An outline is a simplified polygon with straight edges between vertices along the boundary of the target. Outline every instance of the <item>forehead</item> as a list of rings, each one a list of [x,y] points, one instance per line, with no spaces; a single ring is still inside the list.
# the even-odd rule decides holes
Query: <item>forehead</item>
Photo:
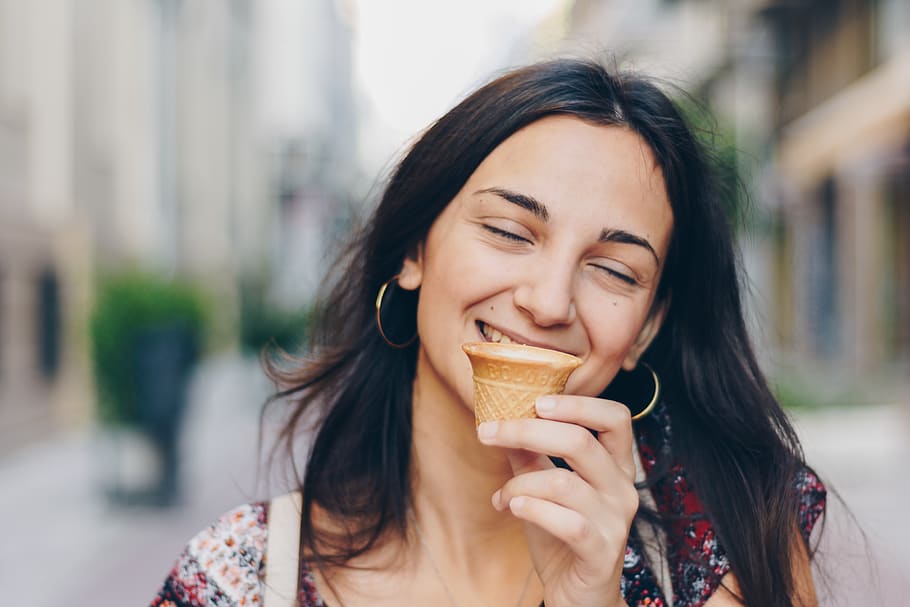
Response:
[[[510,136],[485,158],[469,179],[463,191],[469,194],[488,187],[504,187],[532,196],[547,206],[558,217],[584,216],[599,229],[604,227],[629,229],[652,239],[656,248],[666,249],[672,227],[672,212],[662,172],[651,149],[639,135],[626,127],[595,125],[570,116],[551,116],[533,123]]]

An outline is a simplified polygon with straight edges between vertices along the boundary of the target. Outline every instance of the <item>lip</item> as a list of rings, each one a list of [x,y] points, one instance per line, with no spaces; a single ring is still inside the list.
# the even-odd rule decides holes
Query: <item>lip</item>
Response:
[[[489,341],[483,333],[481,327],[481,323],[492,329],[496,330],[510,339],[515,343],[525,345],[557,351],[572,355],[580,358],[579,354],[563,349],[553,344],[530,339],[522,335],[482,320],[476,320],[475,325],[481,340],[486,342]]]

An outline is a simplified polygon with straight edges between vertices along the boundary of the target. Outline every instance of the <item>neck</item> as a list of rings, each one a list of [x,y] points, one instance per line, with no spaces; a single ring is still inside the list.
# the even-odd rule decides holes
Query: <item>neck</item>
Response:
[[[454,568],[476,580],[495,574],[522,575],[531,567],[522,523],[507,512],[498,512],[491,506],[491,497],[513,474],[504,453],[499,449],[484,446],[478,441],[473,413],[454,393],[427,389],[415,380],[413,403],[413,493],[415,516],[428,544]]]
[[[402,544],[394,537],[351,563],[351,568],[330,569],[328,580],[323,580],[321,572],[316,579],[319,590],[330,602],[360,605],[434,604],[441,605],[497,605],[529,607],[539,605],[543,590],[532,566],[522,522],[507,512],[501,513],[492,508],[491,497],[513,474],[502,450],[484,446],[477,439],[473,411],[453,393],[439,389],[439,382],[427,381],[428,373],[418,373],[413,386],[412,449],[411,477],[413,518],[409,523],[409,540]]]

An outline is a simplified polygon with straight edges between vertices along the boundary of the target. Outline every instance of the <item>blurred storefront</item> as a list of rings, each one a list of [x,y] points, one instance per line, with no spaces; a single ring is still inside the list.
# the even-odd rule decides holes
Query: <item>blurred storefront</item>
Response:
[[[72,64],[69,60],[69,11],[47,2],[21,3],[5,0],[0,3],[0,454],[45,434],[57,425],[85,417],[90,401],[90,388],[85,357],[80,355],[86,344],[79,327],[84,327],[90,279],[89,225],[75,204],[71,184],[75,156],[70,132]]]
[[[128,267],[191,281],[210,296],[214,314],[216,347],[236,344],[243,285],[252,282],[270,291],[265,295],[287,307],[304,307],[315,289],[315,268],[324,268],[324,248],[330,243],[353,197],[346,177],[354,173],[355,124],[351,88],[350,27],[334,0],[285,1],[73,0],[0,1],[0,450],[46,435],[55,427],[89,419],[95,410],[88,338],[88,319],[97,278]]]
[[[791,266],[793,271],[778,273],[784,344],[797,353],[858,377],[867,372],[894,370],[906,376],[910,363],[910,113],[910,41],[905,34],[910,25],[910,5],[900,0],[865,2],[842,0],[832,2],[769,3],[763,14],[773,31],[778,48],[776,133],[775,157],[782,190],[782,204],[779,208],[781,266]]]
[[[29,217],[24,204],[11,205],[5,195],[0,203],[0,344],[0,454],[43,435],[56,426],[83,419],[89,408],[90,390],[85,359],[79,350],[86,345],[84,337],[76,328],[84,318],[88,293],[88,250],[84,231],[73,225],[61,227],[42,224]]]

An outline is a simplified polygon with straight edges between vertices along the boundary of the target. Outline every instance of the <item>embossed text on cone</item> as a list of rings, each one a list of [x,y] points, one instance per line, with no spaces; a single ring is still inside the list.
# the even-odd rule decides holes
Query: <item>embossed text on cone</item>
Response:
[[[582,363],[581,359],[562,352],[524,345],[478,342],[463,344],[462,348],[469,357],[473,369],[475,422],[479,424],[484,421],[536,417],[535,403],[538,396],[562,393],[570,373]]]

